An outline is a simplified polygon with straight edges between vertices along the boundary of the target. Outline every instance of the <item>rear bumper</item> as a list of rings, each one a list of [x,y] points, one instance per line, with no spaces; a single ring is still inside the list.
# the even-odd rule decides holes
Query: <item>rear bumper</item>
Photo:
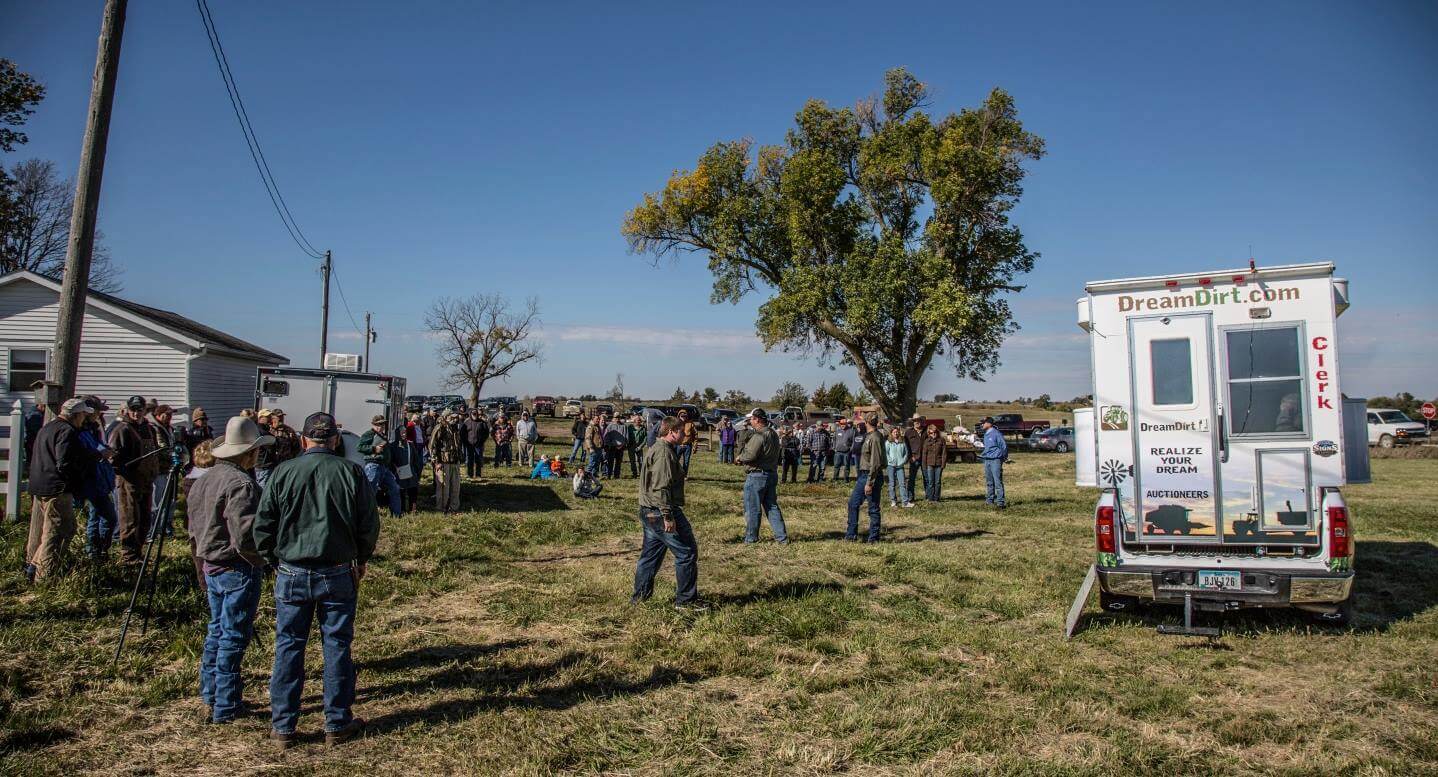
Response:
[[[1242,576],[1242,587],[1236,590],[1215,590],[1196,587],[1197,570],[1190,568],[1168,567],[1162,564],[1126,564],[1120,569],[1098,569],[1098,576],[1101,589],[1110,594],[1133,597],[1164,603],[1183,603],[1186,595],[1191,595],[1195,603],[1209,603],[1212,608],[1314,606],[1336,605],[1347,600],[1352,591],[1353,572],[1300,572],[1252,567],[1231,568],[1226,571],[1239,571]]]

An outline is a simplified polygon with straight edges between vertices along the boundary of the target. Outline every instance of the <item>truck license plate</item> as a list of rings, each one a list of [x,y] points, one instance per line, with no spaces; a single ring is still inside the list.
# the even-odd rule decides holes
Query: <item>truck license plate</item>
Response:
[[[1240,572],[1234,571],[1205,571],[1198,571],[1197,586],[1202,589],[1221,590],[1240,590],[1242,586],[1242,580]]]

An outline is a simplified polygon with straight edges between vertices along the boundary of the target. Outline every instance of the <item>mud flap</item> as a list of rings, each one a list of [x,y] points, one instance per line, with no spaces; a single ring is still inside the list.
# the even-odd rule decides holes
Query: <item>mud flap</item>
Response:
[[[1065,627],[1065,640],[1071,639],[1075,632],[1082,612],[1096,582],[1097,577],[1095,565],[1091,564],[1077,595],[1067,615]]]

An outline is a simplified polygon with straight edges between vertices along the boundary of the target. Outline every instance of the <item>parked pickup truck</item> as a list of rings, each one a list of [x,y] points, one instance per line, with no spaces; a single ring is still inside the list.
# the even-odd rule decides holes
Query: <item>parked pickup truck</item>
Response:
[[[1368,445],[1386,448],[1391,448],[1397,445],[1426,442],[1429,435],[1425,424],[1413,421],[1400,410],[1387,408],[1368,408],[1366,412],[1368,433]]]
[[[1028,421],[1024,420],[1021,414],[1010,413],[993,416],[994,426],[1005,436],[1016,436],[1027,438],[1036,430],[1046,429],[1051,426],[1051,421],[1041,420]]]
[[[535,416],[543,415],[553,418],[555,415],[555,398],[551,396],[540,395],[532,398],[532,411]]]

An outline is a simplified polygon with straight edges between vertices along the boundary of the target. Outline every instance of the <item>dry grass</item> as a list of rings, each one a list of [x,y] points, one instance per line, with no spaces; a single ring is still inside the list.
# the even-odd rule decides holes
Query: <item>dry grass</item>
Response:
[[[1402,774],[1438,771],[1438,516],[1433,461],[1375,461],[1377,484],[1347,489],[1359,522],[1360,620],[1352,632],[1325,630],[1290,611],[1227,617],[1218,642],[1160,637],[1152,625],[1176,614],[1161,610],[1149,620],[1093,614],[1074,642],[1061,640],[1062,617],[1089,560],[1091,493],[1071,487],[1071,456],[1019,454],[1009,476],[1014,507],[1002,514],[983,509],[974,467],[950,467],[943,505],[886,512],[887,542],[874,547],[839,543],[846,490],[832,484],[784,486],[781,495],[794,544],[742,546],[737,471],[696,458],[689,507],[701,544],[701,588],[717,609],[694,617],[669,609],[673,574],[666,568],[654,603],[634,608],[626,603],[638,539],[631,480],[611,483],[600,501],[575,500],[564,485],[530,484],[514,469],[465,488],[469,500],[486,508],[451,519],[428,513],[386,523],[380,555],[363,589],[356,656],[361,668],[358,711],[372,722],[368,737],[332,751],[318,742],[318,684],[307,686],[303,746],[282,755],[266,747],[264,718],[225,728],[202,725],[194,678],[203,612],[174,556],[164,569],[158,624],[108,671],[126,580],[84,567],[62,583],[31,591],[11,572],[0,578],[0,774],[448,774],[806,774],[1173,773]],[[273,633],[267,601],[246,666],[247,698],[263,711]],[[6,525],[2,535],[13,562],[22,532]]]

